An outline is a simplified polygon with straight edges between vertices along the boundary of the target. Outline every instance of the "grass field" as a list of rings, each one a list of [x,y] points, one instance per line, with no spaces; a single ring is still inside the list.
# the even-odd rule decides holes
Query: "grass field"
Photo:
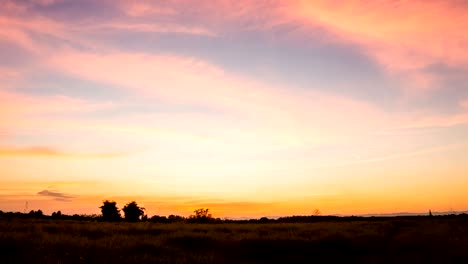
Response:
[[[468,257],[468,218],[464,217],[413,218],[305,223],[242,223],[198,224],[176,223],[171,224],[143,223],[112,223],[63,220],[44,220],[0,218],[0,263],[312,263],[316,262],[407,263],[467,263]]]

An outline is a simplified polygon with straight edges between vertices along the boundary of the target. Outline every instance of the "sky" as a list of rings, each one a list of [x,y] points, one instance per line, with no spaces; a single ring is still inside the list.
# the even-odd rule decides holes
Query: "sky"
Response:
[[[48,214],[58,210],[68,214],[97,214],[104,199],[116,200],[120,207],[133,200],[145,207],[148,215],[188,215],[198,208],[209,208],[214,217],[244,217],[310,215],[318,208],[323,214],[374,214],[404,212],[459,211],[468,209],[468,8],[468,2],[460,0],[368,1],[246,0],[82,1],[56,0],[0,1],[0,211],[42,210]]]

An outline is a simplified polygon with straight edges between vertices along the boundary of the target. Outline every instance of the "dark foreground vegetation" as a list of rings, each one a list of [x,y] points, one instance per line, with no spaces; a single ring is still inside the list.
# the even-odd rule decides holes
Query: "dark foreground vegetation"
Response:
[[[0,263],[7,263],[315,263],[319,262],[368,263],[463,263],[468,259],[468,217],[464,215],[454,216],[370,218],[333,218],[321,217],[297,218],[295,223],[267,221],[263,219],[264,223],[248,221],[205,223],[175,222],[171,223],[82,221],[47,218],[23,218],[3,214],[0,218]]]

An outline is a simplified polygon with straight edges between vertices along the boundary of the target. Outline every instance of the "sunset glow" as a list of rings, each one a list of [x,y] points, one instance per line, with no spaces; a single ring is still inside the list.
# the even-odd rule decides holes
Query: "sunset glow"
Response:
[[[0,211],[42,210],[49,214],[57,210],[70,214],[97,214],[103,199],[115,200],[120,207],[133,199],[147,209],[148,215],[188,215],[196,208],[209,207],[215,217],[245,217],[309,215],[317,208],[324,214],[368,214],[468,210],[468,21],[468,4],[461,1],[333,1],[281,0],[261,1],[235,0],[100,1],[36,0],[24,1],[0,0]]]

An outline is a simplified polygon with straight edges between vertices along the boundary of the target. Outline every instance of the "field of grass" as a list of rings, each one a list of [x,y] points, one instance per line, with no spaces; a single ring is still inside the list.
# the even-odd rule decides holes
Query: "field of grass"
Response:
[[[468,260],[468,217],[440,218],[419,217],[413,218],[348,221],[334,221],[311,223],[247,223],[191,224],[183,223],[161,224],[145,222],[139,223],[112,223],[63,220],[44,220],[0,218],[0,263],[7,263],[304,263],[327,262],[394,263],[462,263]]]

